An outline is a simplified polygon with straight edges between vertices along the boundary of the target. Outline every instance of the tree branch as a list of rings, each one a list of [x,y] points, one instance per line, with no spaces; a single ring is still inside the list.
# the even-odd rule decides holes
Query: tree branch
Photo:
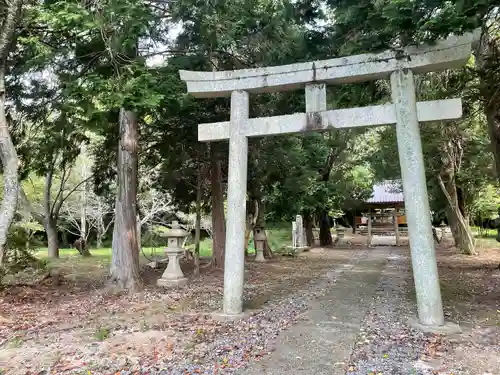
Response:
[[[56,208],[54,212],[58,215],[63,204],[69,196],[77,190],[80,186],[93,178],[93,175],[92,175],[81,181],[70,190],[66,195],[67,196],[62,197],[59,202],[56,206]]]
[[[63,172],[61,177],[61,181],[59,185],[59,189],[53,201],[53,203],[50,209],[50,216],[53,216],[55,213],[57,217],[60,209],[60,205],[58,210],[56,212],[55,208],[58,204],[59,201],[62,196],[66,182],[69,177],[69,173],[68,173],[66,168],[63,168]]]

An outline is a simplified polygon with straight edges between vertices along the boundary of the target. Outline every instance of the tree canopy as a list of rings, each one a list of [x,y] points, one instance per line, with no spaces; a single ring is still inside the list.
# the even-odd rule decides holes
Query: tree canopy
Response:
[[[473,254],[469,225],[475,219],[495,216],[500,165],[499,33],[498,5],[491,0],[450,2],[422,0],[415,1],[287,0],[216,1],[182,0],[167,2],[152,0],[104,0],[27,2],[0,7],[0,50],[2,94],[9,132],[1,138],[8,147],[10,137],[15,149],[4,148],[2,160],[6,183],[3,204],[16,208],[16,178],[21,179],[21,203],[45,229],[51,256],[58,256],[60,227],[78,231],[101,242],[112,223],[116,233],[132,233],[127,242],[114,242],[114,256],[138,251],[132,238],[139,237],[145,216],[161,222],[176,210],[191,213],[194,209],[212,213],[215,262],[220,267],[223,254],[225,188],[228,165],[226,142],[198,143],[197,124],[225,121],[230,117],[228,99],[196,99],[187,94],[178,69],[214,71],[270,66],[391,49],[395,50],[480,28],[483,35],[468,65],[462,69],[418,76],[417,93],[420,101],[463,97],[464,117],[458,121],[426,124],[421,128],[432,211],[451,222],[459,249]],[[248,186],[248,215],[258,215],[260,221],[289,222],[297,213],[303,214],[307,226],[319,225],[322,246],[331,244],[331,218],[345,216],[370,196],[374,182],[401,178],[394,129],[386,127],[250,139],[249,149]],[[328,109],[358,107],[390,101],[390,88],[386,81],[328,87]],[[252,95],[251,117],[279,115],[305,111],[304,92]],[[151,215],[151,201],[160,198],[169,202]],[[84,176],[79,171],[83,148],[90,166]],[[123,263],[138,267],[137,258],[122,259]],[[37,192],[29,191],[27,180],[36,181]],[[18,156],[20,171],[8,167]],[[9,228],[11,220],[7,216],[0,228]],[[117,278],[138,276],[137,270]],[[9,16],[17,22],[8,25]],[[86,218],[94,223],[89,229]]]

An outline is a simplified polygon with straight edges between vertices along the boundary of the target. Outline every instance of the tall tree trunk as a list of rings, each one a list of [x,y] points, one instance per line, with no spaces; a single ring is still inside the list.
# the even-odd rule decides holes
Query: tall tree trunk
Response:
[[[461,237],[461,232],[459,229],[459,225],[457,217],[450,205],[447,205],[445,212],[446,214],[447,219],[456,247],[458,248],[462,240]]]
[[[87,187],[88,169],[87,164],[86,145],[83,143],[81,146],[81,150],[80,152],[82,157],[81,176],[82,180],[84,181],[82,185],[81,198],[81,205],[80,210],[81,208],[80,225],[80,236],[86,243],[87,237],[87,222],[86,218],[87,212],[86,208],[87,206]]]
[[[67,231],[62,231],[61,235],[61,239],[60,244],[63,248],[67,248],[71,246],[68,239],[68,235]]]
[[[322,211],[320,214],[319,223],[320,221],[320,235],[319,233],[320,241],[320,246],[330,246],[334,243],[333,242],[330,230],[330,218],[327,211]]]
[[[87,229],[87,189],[88,185],[87,181],[88,175],[88,169],[86,147],[85,143],[82,143],[80,152],[82,157],[82,161],[81,178],[83,182],[82,184],[81,199],[81,205],[80,209],[81,213],[80,220],[80,252],[82,256],[91,256],[91,255],[87,241],[88,236]]]
[[[96,241],[96,248],[99,249],[102,247],[102,240],[103,236],[102,234],[98,232],[97,234]]]
[[[202,186],[203,180],[201,166],[198,170],[197,178],[196,195],[196,208],[195,231],[195,238],[194,240],[195,244],[193,257],[194,259],[194,275],[200,275],[200,249],[201,227],[202,191]]]
[[[96,248],[99,249],[102,247],[102,242],[104,234],[104,226],[102,221],[102,218],[99,218],[97,222],[96,229]]]
[[[59,258],[59,243],[57,227],[57,220],[52,219],[49,215],[49,217],[45,219],[44,228],[47,236],[48,246],[48,254],[49,258]]]
[[[314,246],[314,240],[313,223],[313,219],[311,214],[308,210],[303,212],[303,217],[306,235],[307,246],[311,246],[310,247]]]
[[[498,82],[498,56],[500,56],[500,44],[496,35],[491,35],[490,24],[487,18],[483,23],[482,32],[480,42],[476,44],[475,54],[476,68],[479,74],[480,80],[480,93],[485,104],[484,109],[491,144],[491,148],[494,157],[496,174],[498,182],[500,182],[500,92],[497,84],[492,84],[492,82]],[[500,243],[500,226],[497,226],[497,233],[496,240]],[[500,207],[498,207],[498,212],[500,216]]]
[[[112,246],[111,280],[116,283],[118,287],[132,291],[139,289],[141,285],[139,270],[139,255],[136,220],[137,210],[138,158],[138,124],[136,114],[121,107],[119,117],[120,138],[119,138],[117,168],[117,189],[115,209],[115,218],[113,231]]]
[[[51,201],[51,194],[53,178],[53,170],[51,169],[45,176],[44,190],[43,211],[44,209],[43,218],[43,225],[47,236],[48,246],[48,258],[59,258],[59,243],[57,231],[57,217],[54,217],[53,213],[53,209]]]
[[[490,25],[485,20],[483,27],[480,41],[476,45],[475,54],[476,68],[479,73],[480,83],[480,93],[485,103],[484,110],[485,116],[487,121],[490,139],[495,162],[497,178],[500,182],[500,93],[497,89],[497,85],[491,83],[497,81],[498,73],[494,68],[497,67],[497,60],[500,55],[499,45],[496,41],[494,36],[490,35],[491,31],[489,29]]]
[[[18,160],[17,153],[12,141],[9,130],[5,111],[6,95],[5,79],[6,71],[6,60],[13,43],[16,24],[20,14],[22,5],[22,0],[13,0],[6,2],[2,10],[2,18],[0,32],[0,159],[2,163],[3,170],[4,190],[0,214],[0,267],[3,263],[6,249],[7,236],[15,214],[19,193],[18,166]]]
[[[140,215],[137,212],[136,217],[136,226],[137,238],[138,250],[141,251],[142,247],[142,227]]]
[[[5,91],[4,66],[0,67],[0,158],[2,163],[3,169],[4,190],[0,216],[0,266],[2,265],[6,249],[7,236],[16,210],[19,192],[18,169],[18,159],[16,151],[11,139],[6,117],[5,108]]]
[[[225,241],[225,228],[224,205],[224,197],[222,179],[222,172],[221,163],[216,145],[212,144],[211,151],[211,184],[212,192],[211,196],[212,204],[212,221],[213,243],[213,266],[217,268],[224,268]]]
[[[438,177],[438,181],[443,192],[448,202],[447,214],[449,223],[451,228],[455,243],[455,245],[463,254],[472,255],[477,254],[475,248],[474,241],[471,230],[462,213],[459,206],[457,190],[453,176],[448,175],[448,178],[446,184],[440,174]]]

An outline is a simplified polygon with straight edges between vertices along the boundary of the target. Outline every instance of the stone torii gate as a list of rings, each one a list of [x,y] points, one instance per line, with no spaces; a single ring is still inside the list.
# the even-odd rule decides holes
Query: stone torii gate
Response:
[[[181,79],[187,83],[188,92],[197,97],[231,97],[230,121],[198,125],[198,137],[200,141],[216,141],[229,139],[228,199],[224,286],[223,315],[236,318],[242,314],[244,274],[244,248],[248,145],[248,137],[261,136],[365,126],[396,125],[397,139],[409,233],[413,270],[417,299],[419,320],[422,325],[440,327],[445,325],[443,312],[431,223],[419,126],[419,122],[447,120],[460,118],[462,114],[461,99],[417,102],[413,75],[463,66],[470,57],[473,41],[478,38],[475,33],[447,39],[432,46],[406,48],[402,53],[389,51],[378,54],[365,54],[327,60],[271,67],[214,72],[179,71]],[[390,78],[393,103],[358,108],[327,110],[326,95],[326,84],[343,84]],[[305,88],[306,112],[279,116],[259,118],[249,118],[249,94],[301,89]]]

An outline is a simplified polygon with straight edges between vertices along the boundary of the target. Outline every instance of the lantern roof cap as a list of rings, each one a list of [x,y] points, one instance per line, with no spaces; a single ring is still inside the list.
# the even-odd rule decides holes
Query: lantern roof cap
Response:
[[[186,237],[190,234],[186,230],[182,229],[179,224],[178,221],[173,221],[171,225],[170,226],[171,228],[160,234],[161,237],[170,238],[179,238]]]

